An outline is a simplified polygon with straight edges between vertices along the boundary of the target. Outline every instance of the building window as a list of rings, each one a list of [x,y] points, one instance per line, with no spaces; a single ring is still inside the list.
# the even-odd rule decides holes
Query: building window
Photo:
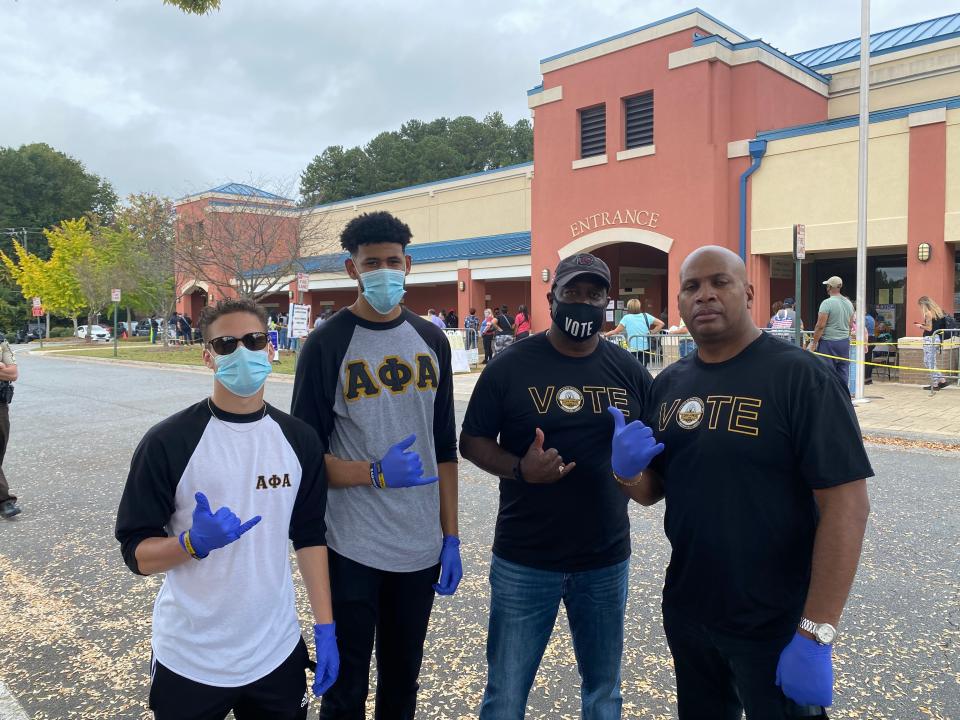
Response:
[[[653,92],[649,91],[629,98],[624,98],[625,136],[625,149],[629,149],[652,145],[654,144],[653,124],[654,120],[654,109]]]
[[[590,108],[580,110],[580,158],[586,158],[605,154],[606,150],[605,105],[601,104]]]

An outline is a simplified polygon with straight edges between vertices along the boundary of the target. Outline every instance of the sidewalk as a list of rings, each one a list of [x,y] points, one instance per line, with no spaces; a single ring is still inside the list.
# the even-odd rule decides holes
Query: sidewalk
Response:
[[[893,436],[928,439],[951,443],[960,443],[960,389],[954,384],[931,395],[919,386],[901,385],[894,383],[875,383],[865,387],[865,397],[871,402],[855,407],[864,434],[869,435],[872,431]]]
[[[865,396],[870,402],[856,407],[856,412],[864,435],[876,434],[911,439],[931,440],[951,444],[960,444],[960,388],[953,385],[935,393],[932,397],[919,386],[902,385],[877,381],[865,387]],[[468,402],[480,373],[455,375],[454,384],[455,400]]]

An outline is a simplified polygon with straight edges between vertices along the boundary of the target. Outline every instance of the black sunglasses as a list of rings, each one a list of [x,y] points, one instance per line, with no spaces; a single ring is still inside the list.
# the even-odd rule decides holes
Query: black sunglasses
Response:
[[[232,336],[225,336],[214,338],[208,343],[217,355],[230,355],[237,349],[239,342],[243,344],[245,348],[251,351],[257,351],[262,350],[266,347],[268,340],[268,335],[264,332],[250,332],[239,338]]]

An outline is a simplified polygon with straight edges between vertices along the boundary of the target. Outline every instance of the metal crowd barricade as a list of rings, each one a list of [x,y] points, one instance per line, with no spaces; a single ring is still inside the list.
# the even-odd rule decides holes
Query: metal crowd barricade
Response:
[[[687,334],[647,334],[626,336],[622,334],[610,335],[607,339],[638,355],[643,363],[651,373],[656,373],[673,363],[693,352],[696,346],[692,337]],[[646,349],[634,351],[630,346]]]
[[[960,328],[949,328],[939,331],[942,335],[940,348],[941,356],[939,365],[941,369],[952,371],[956,371],[960,370]],[[950,372],[943,375],[944,379],[953,384],[960,386],[960,373]]]

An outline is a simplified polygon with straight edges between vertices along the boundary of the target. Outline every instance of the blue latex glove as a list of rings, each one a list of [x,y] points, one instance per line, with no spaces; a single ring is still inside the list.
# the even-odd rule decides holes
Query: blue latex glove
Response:
[[[460,539],[456,536],[444,535],[440,559],[441,570],[439,582],[432,586],[438,595],[454,595],[463,576],[460,552]]]
[[[619,408],[611,405],[607,409],[613,417],[615,425],[612,446],[611,462],[614,473],[622,478],[633,478],[646,468],[655,456],[664,451],[664,444],[656,442],[651,429],[638,419],[626,425],[624,416]]]
[[[379,463],[385,486],[389,488],[398,488],[415,487],[438,482],[438,476],[423,478],[423,468],[419,454],[414,451],[407,450],[416,442],[416,435],[413,434],[392,446]]]
[[[832,646],[822,645],[798,632],[781,653],[776,670],[776,685],[780,687],[785,695],[799,705],[810,705],[828,707],[832,704],[833,674],[832,659]]]
[[[314,635],[316,650],[316,666],[315,677],[312,689],[315,696],[319,697],[331,687],[338,677],[340,662],[335,633],[335,623],[314,625]]]
[[[199,558],[204,558],[213,550],[223,547],[235,541],[260,522],[262,516],[256,516],[241,524],[239,518],[227,507],[222,507],[215,513],[211,512],[209,501],[202,492],[197,492],[195,496],[196,504],[192,517],[193,524],[188,532],[190,544]],[[183,533],[180,537],[181,546],[188,550]]]

